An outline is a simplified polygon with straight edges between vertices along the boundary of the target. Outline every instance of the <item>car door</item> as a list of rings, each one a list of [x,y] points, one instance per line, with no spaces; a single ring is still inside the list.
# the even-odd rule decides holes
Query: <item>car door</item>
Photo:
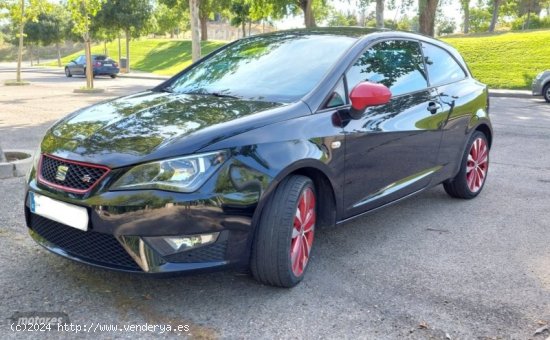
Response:
[[[84,74],[84,70],[85,64],[86,63],[85,56],[81,56],[76,60],[76,64],[74,67],[74,74]]]
[[[454,172],[458,167],[464,151],[465,135],[474,112],[479,106],[471,104],[477,102],[485,103],[483,96],[485,86],[468,77],[466,72],[449,52],[442,48],[426,42],[422,42],[423,53],[431,86],[437,89],[443,109],[438,112],[441,117],[442,135],[438,163],[446,168],[440,175],[440,180],[454,176]]]
[[[380,83],[388,87],[393,94],[389,104],[368,108],[359,120],[351,120],[345,128],[346,139],[344,201],[345,217],[349,217],[375,208],[420,190],[429,184],[431,175],[437,171],[436,161],[441,137],[439,109],[441,105],[435,89],[429,87],[426,71],[419,42],[411,40],[386,40],[372,45],[360,56],[346,73],[347,88],[349,92],[358,82],[367,81]]]

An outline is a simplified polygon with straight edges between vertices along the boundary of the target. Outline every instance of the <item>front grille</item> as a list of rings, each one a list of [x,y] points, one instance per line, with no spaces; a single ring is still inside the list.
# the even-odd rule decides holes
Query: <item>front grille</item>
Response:
[[[170,262],[181,263],[195,263],[214,262],[223,261],[225,258],[227,245],[227,241],[223,241],[209,245],[175,254],[164,257],[166,261]]]
[[[31,229],[43,238],[75,257],[109,267],[115,267],[120,269],[136,271],[141,271],[141,269],[119,243],[113,235],[100,233],[92,231],[82,231],[31,213],[30,218]]]
[[[102,178],[106,176],[109,171],[108,167],[71,161],[47,155],[42,155],[41,159],[39,180],[43,183],[47,185],[71,192],[78,193],[85,193],[95,186]]]

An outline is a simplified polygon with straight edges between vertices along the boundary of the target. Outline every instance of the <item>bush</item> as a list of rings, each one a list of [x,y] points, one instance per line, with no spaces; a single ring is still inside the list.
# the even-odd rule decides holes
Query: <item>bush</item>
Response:
[[[550,28],[550,16],[546,16],[545,18],[541,19],[535,14],[531,14],[528,27],[526,26],[527,20],[527,15],[519,17],[512,22],[512,30],[535,29]]]

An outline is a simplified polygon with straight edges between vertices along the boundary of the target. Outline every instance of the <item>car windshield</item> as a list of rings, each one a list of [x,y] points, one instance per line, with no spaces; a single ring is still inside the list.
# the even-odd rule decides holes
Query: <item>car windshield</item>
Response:
[[[185,72],[171,83],[169,90],[179,93],[208,94],[223,96],[232,96],[255,100],[281,102],[292,102],[301,98],[315,87],[340,57],[357,39],[349,37],[325,35],[311,35],[282,34],[278,35],[252,37],[241,40],[223,49],[194,67]]]

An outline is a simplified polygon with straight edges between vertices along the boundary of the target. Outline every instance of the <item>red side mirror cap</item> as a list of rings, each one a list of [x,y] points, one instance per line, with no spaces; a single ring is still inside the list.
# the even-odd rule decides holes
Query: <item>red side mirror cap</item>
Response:
[[[383,84],[367,82],[361,82],[354,87],[350,93],[350,97],[352,108],[358,111],[364,111],[367,107],[380,105],[388,103],[390,100],[392,95],[390,90],[385,86]]]

